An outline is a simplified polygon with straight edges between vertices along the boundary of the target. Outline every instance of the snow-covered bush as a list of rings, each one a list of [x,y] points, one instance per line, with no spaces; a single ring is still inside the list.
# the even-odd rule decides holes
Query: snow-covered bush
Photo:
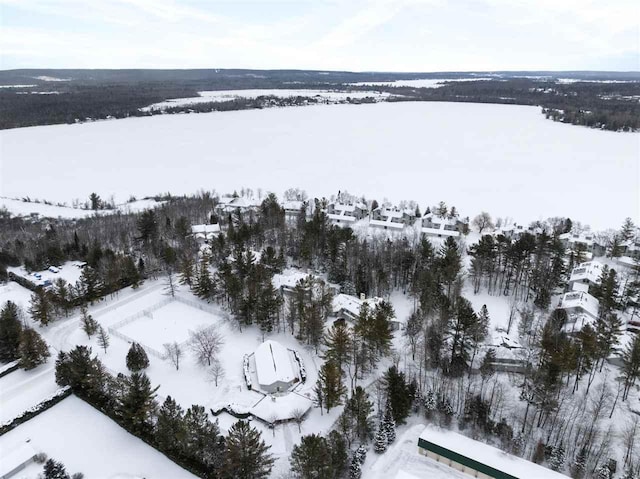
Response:
[[[252,388],[252,383],[250,374],[249,361],[249,355],[244,355],[243,360],[243,369],[245,381],[248,388],[250,391]]]

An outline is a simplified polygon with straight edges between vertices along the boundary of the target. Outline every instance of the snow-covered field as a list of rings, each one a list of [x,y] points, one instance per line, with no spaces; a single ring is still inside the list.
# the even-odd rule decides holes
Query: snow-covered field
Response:
[[[0,131],[0,154],[4,160],[0,181],[0,195],[16,197],[35,195],[58,202],[87,197],[93,190],[106,197],[113,193],[121,202],[133,194],[144,196],[167,190],[178,194],[215,189],[223,193],[244,186],[280,193],[293,185],[307,190],[311,197],[327,195],[343,190],[396,202],[403,199],[418,200],[422,208],[442,200],[457,207],[462,214],[472,216],[485,209],[495,216],[511,217],[521,223],[561,214],[592,225],[596,229],[619,226],[625,217],[640,218],[638,195],[640,184],[640,135],[600,131],[547,121],[536,107],[458,103],[381,103],[370,105],[342,105],[284,108],[191,115],[170,115],[73,125],[44,126]]]
[[[82,472],[84,477],[97,479],[176,478],[192,479],[196,477],[178,466],[165,456],[127,432],[106,416],[78,398],[71,396],[55,406],[0,437],[0,457],[19,447],[27,441],[36,452],[43,452],[49,457],[62,462],[70,473]],[[43,468],[32,465],[18,477],[34,479]]]
[[[8,422],[29,408],[36,405],[58,390],[59,386],[55,383],[54,370],[54,361],[50,360],[47,364],[42,365],[31,371],[25,371],[21,369],[8,374],[0,379],[0,423]]]
[[[118,328],[119,332],[128,336],[135,341],[159,351],[163,351],[163,344],[176,342],[180,344],[189,339],[189,332],[194,331],[200,327],[207,327],[220,320],[208,313],[178,302],[172,302],[152,312],[150,316],[143,316],[130,323]]]
[[[5,209],[14,216],[28,216],[35,214],[44,217],[70,219],[85,218],[90,217],[96,214],[112,214],[117,212],[128,213],[133,213],[159,206],[164,202],[158,202],[152,199],[148,199],[138,200],[117,205],[116,209],[112,210],[101,210],[97,211],[66,206],[51,205],[40,202],[28,201],[24,201],[13,198],[0,197],[0,209]]]
[[[348,98],[353,98],[360,99],[368,97],[379,99],[388,97],[391,94],[371,91],[369,92],[357,91],[351,92],[324,90],[286,89],[249,89],[246,90],[200,91],[198,97],[172,99],[150,105],[140,109],[143,111],[160,110],[171,107],[213,102],[219,102],[228,101],[240,98],[249,99],[253,99],[263,96],[272,96],[280,98],[297,97],[318,97],[324,100],[331,101],[344,101]]]

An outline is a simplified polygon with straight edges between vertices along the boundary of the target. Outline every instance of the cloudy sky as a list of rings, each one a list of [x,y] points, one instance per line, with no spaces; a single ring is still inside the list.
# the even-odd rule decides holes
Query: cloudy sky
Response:
[[[640,2],[636,0],[353,0],[229,1],[115,0],[0,0],[0,69],[35,68],[288,68],[372,71],[523,70],[546,69],[640,70]]]

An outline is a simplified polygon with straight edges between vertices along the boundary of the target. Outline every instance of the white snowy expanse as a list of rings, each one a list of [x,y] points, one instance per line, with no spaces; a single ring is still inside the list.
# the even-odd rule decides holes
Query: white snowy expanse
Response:
[[[340,190],[395,202],[405,199],[416,199],[423,208],[443,200],[470,217],[482,210],[523,223],[560,214],[589,224],[596,229],[619,226],[626,216],[639,219],[640,135],[597,130],[547,121],[537,107],[460,103],[415,102],[383,103],[368,105],[340,105],[269,109],[192,115],[169,115],[104,122],[13,129],[0,132],[0,196],[19,197],[31,194],[58,202],[86,197],[95,190],[104,198],[112,194],[121,202],[133,194],[144,196],[167,190],[175,194],[192,193],[201,189],[227,192],[245,186],[280,193],[293,185],[305,189],[311,197],[329,195]]]
[[[274,96],[279,98],[298,97],[319,97],[325,100],[332,101],[343,101],[349,98],[356,98],[360,99],[368,97],[373,97],[377,99],[389,97],[391,94],[379,92],[368,92],[358,91],[350,92],[325,90],[291,89],[249,89],[245,90],[200,91],[198,97],[172,99],[150,105],[141,109],[142,111],[161,110],[170,107],[181,106],[202,103],[230,101],[238,98],[253,99],[263,96]]]
[[[98,214],[111,214],[116,212],[129,213],[133,213],[159,206],[165,202],[157,202],[152,199],[146,199],[138,200],[117,205],[115,210],[101,210],[97,211],[65,206],[52,205],[30,201],[24,201],[13,198],[0,197],[0,209],[4,208],[10,213],[15,216],[29,216],[33,214],[37,214],[43,217],[70,219],[85,218]]]
[[[30,444],[36,452],[44,452],[48,456],[62,462],[70,473],[82,472],[84,477],[99,479],[125,478],[129,479],[144,478],[154,478],[191,479],[196,477],[178,466],[165,456],[127,432],[105,415],[78,398],[71,396],[55,406],[0,437],[0,457],[4,455],[30,440]],[[38,469],[34,466],[29,466],[29,477],[35,479]]]

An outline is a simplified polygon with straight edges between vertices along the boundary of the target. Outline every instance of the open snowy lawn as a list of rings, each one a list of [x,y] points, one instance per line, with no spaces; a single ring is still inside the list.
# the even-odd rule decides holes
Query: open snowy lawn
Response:
[[[20,369],[0,378],[0,423],[8,422],[29,408],[36,405],[58,390],[59,386],[55,384],[54,366],[55,358],[49,358],[48,363],[39,366],[33,370],[27,371]]]
[[[190,331],[194,331],[200,327],[208,327],[220,320],[208,313],[178,302],[172,302],[154,311],[148,316],[144,316],[117,329],[119,332],[126,335],[135,341],[159,351],[163,351],[163,344],[176,342],[181,343],[188,340]]]
[[[26,311],[29,306],[32,293],[31,291],[17,283],[10,281],[0,285],[0,308],[4,307],[7,301],[12,301],[26,312]]]
[[[65,464],[67,471],[84,473],[85,477],[94,479],[121,478],[174,479],[195,477],[143,442],[127,432],[106,416],[78,398],[71,396],[55,406],[0,437],[0,456],[29,439],[33,448]]]
[[[98,214],[98,215],[111,214],[118,212],[127,213],[133,213],[148,209],[154,208],[164,203],[163,201],[159,202],[152,199],[146,200],[138,200],[117,205],[116,209],[110,210],[101,210],[97,211],[65,206],[50,205],[43,203],[27,202],[12,198],[0,197],[0,209],[4,208],[14,216],[29,216],[32,214],[37,214],[43,217],[69,219],[86,218]],[[31,197],[37,196],[38,192],[32,192]]]
[[[595,229],[619,226],[625,217],[640,218],[637,196],[640,186],[640,135],[602,131],[547,121],[537,107],[462,103],[414,102],[380,103],[368,105],[339,105],[285,108],[186,115],[165,115],[72,125],[43,126],[0,131],[0,155],[3,161],[0,195],[18,197],[32,194],[58,202],[87,197],[92,191],[124,201],[132,194],[142,196],[164,191],[189,194],[202,189],[226,192],[245,186],[280,193],[294,185],[307,190],[310,196],[328,196],[341,190],[396,202],[406,198],[418,201],[422,209],[443,200],[471,218],[482,210],[523,223],[560,214],[591,225]]]

